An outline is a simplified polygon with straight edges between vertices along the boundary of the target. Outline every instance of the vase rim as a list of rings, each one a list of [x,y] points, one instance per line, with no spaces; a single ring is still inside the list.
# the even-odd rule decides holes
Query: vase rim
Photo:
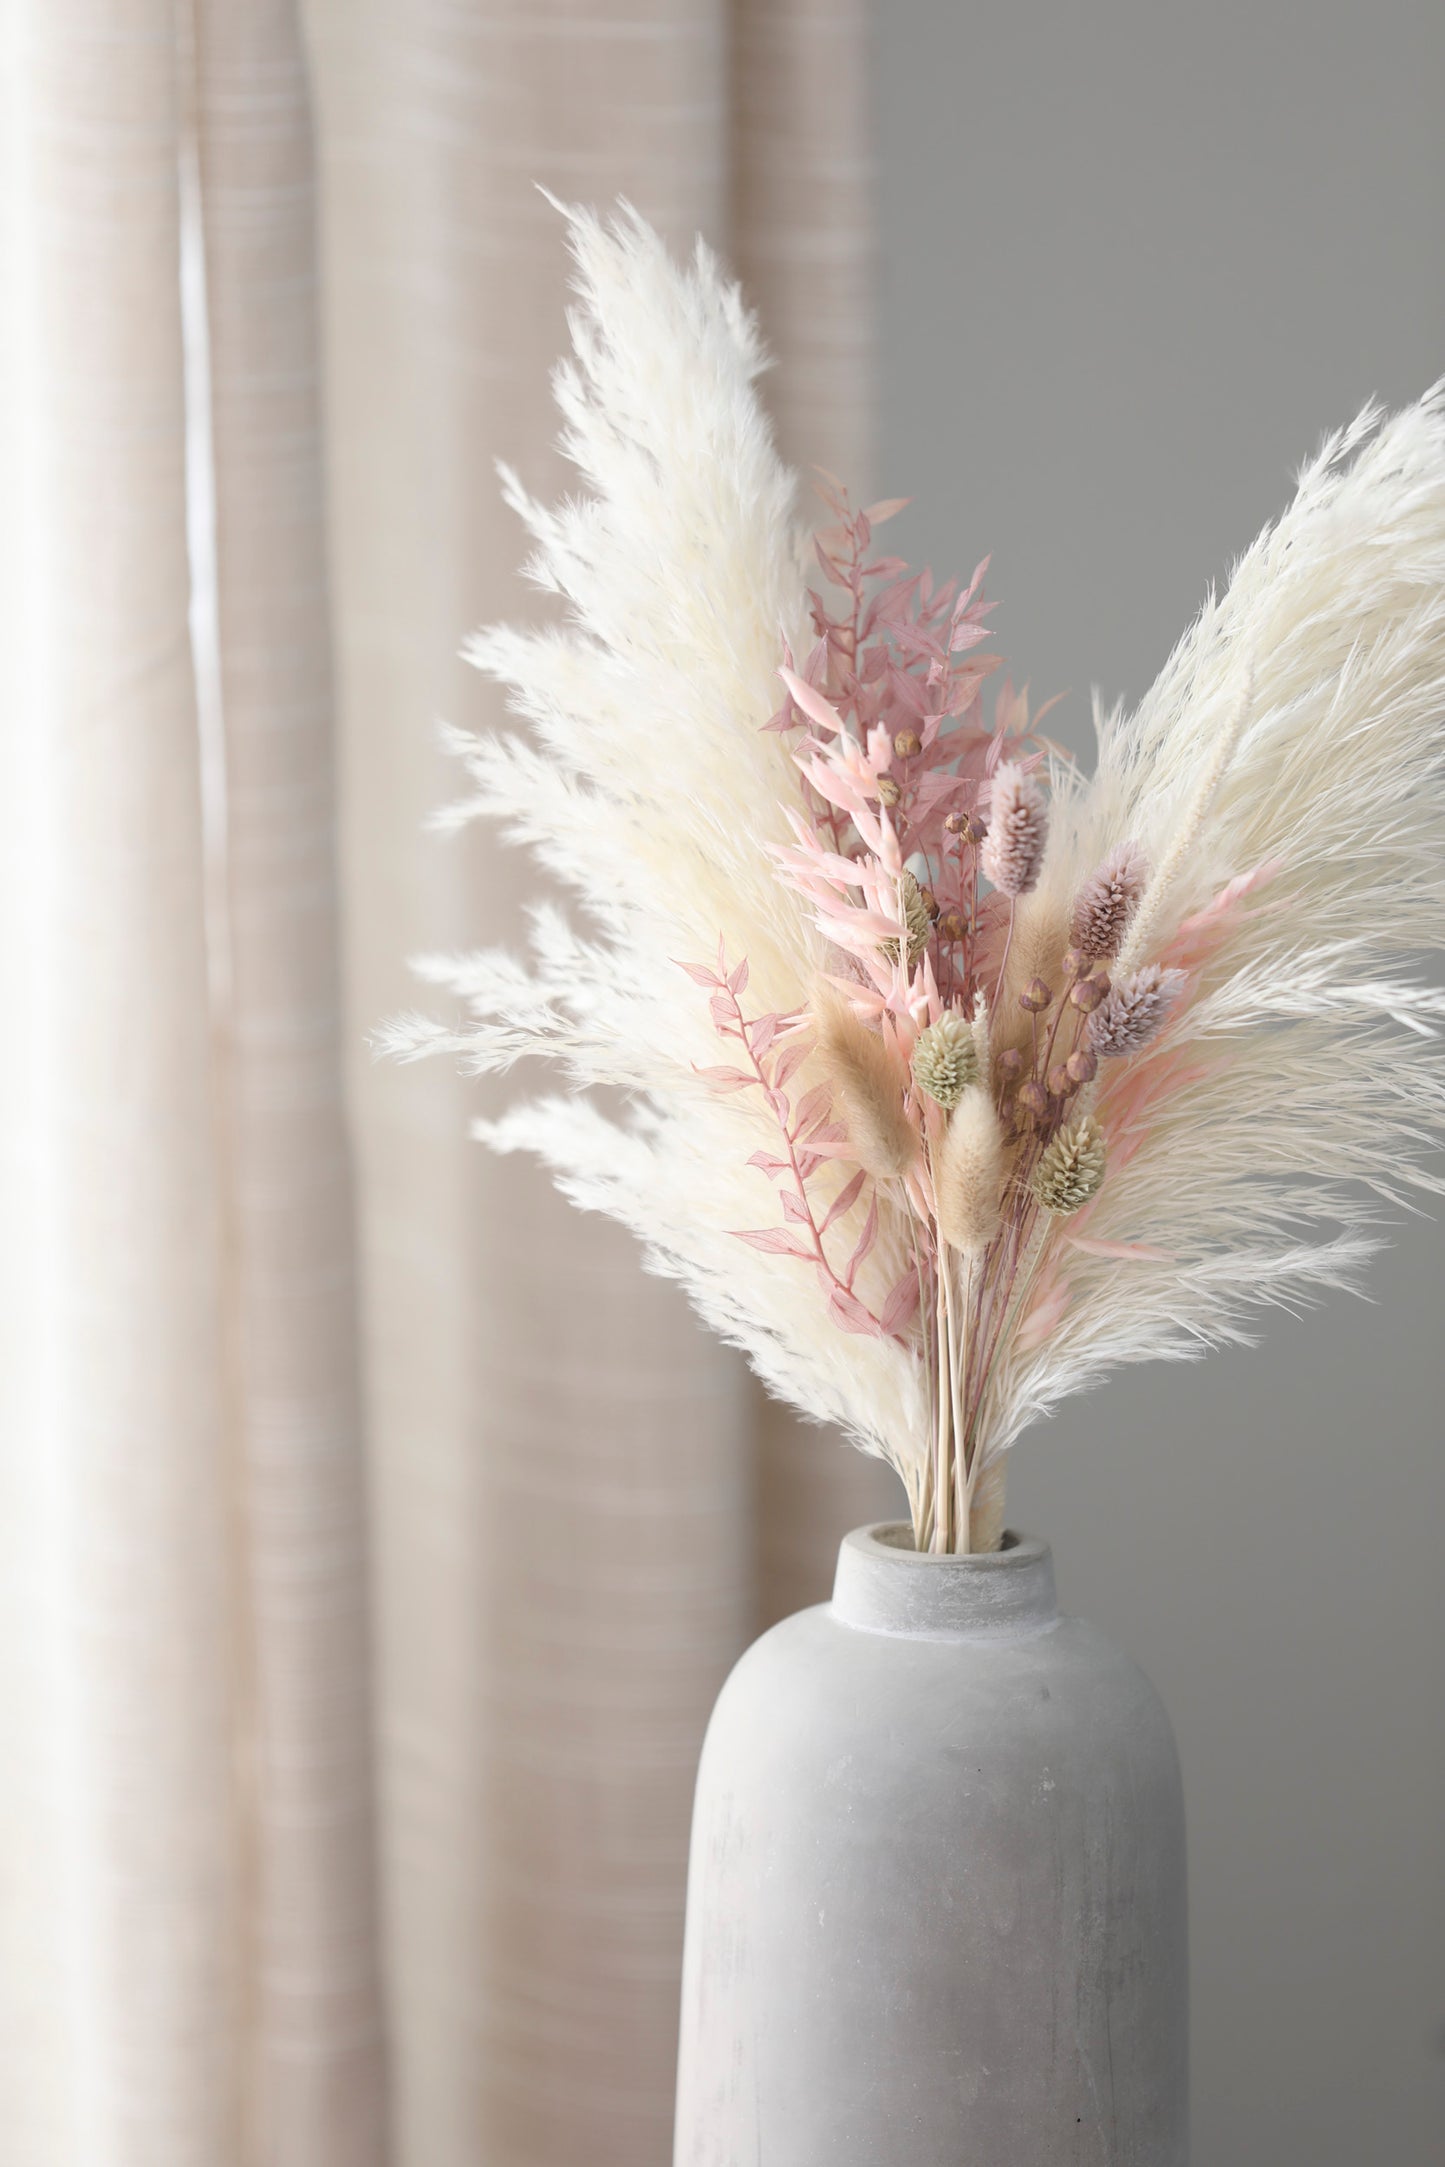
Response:
[[[1058,1615],[1051,1550],[1046,1540],[1008,1529],[998,1551],[957,1555],[916,1551],[908,1523],[880,1522],[853,1530],[840,1546],[832,1608],[842,1622],[867,1630],[937,1637],[992,1637],[1040,1631],[1056,1623]]]

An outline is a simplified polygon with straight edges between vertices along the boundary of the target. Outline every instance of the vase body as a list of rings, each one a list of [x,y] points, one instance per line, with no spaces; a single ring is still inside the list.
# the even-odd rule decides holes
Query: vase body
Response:
[[[1048,1546],[1012,1535],[997,1555],[944,1559],[915,1554],[907,1529],[875,1527],[844,1540],[833,1601],[786,1620],[746,1652],[722,1691],[704,1744],[693,1824],[680,2047],[675,2167],[1184,2167],[1187,2159],[1187,1973],[1184,1824],[1177,1756],[1165,1709],[1139,1668],[1089,1625],[1057,1614]]]

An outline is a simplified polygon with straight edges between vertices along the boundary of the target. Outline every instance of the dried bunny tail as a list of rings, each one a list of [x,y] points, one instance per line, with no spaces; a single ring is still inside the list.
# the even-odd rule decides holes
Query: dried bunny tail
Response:
[[[857,1164],[877,1180],[897,1179],[907,1172],[917,1153],[917,1135],[903,1108],[909,1074],[894,1049],[857,1017],[848,1002],[830,991],[820,992],[814,1003],[819,1064],[847,1131],[849,1144]]]
[[[1004,1165],[1003,1131],[989,1090],[978,1084],[965,1091],[949,1122],[936,1156],[934,1168],[939,1231],[946,1243],[969,1257],[983,1252],[1000,1226]]]
[[[1041,788],[1018,762],[1005,762],[999,765],[992,782],[987,832],[981,852],[982,871],[995,888],[1012,899],[1023,895],[1037,885],[1048,835],[1047,809]]]

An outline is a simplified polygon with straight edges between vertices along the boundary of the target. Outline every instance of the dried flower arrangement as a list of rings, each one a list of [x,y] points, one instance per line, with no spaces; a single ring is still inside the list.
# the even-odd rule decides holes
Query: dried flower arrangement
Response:
[[[1411,960],[1445,937],[1445,403],[1439,390],[1393,418],[1368,411],[1303,470],[1293,503],[1210,600],[1135,713],[1095,714],[1099,761],[1090,779],[1045,740],[1009,681],[985,709],[983,565],[960,591],[875,550],[875,530],[898,504],[858,510],[827,480],[828,525],[810,535],[753,387],[763,362],[753,322],[705,249],[679,268],[640,219],[569,213],[580,300],[555,391],[585,496],[549,510],[503,480],[536,545],[530,576],[568,605],[561,627],[484,632],[470,658],[506,688],[531,732],[454,741],[476,788],[445,820],[496,819],[578,895],[591,923],[584,936],[551,903],[534,906],[531,964],[497,951],[419,966],[469,1005],[466,1029],[404,1017],[384,1042],[404,1058],[450,1048],[481,1072],[533,1053],[558,1059],[575,1087],[616,1086],[629,1110],[617,1118],[581,1092],[525,1103],[477,1130],[495,1149],[537,1152],[575,1203],[616,1215],[779,1395],[892,1462],[906,1485],[919,1547],[987,1550],[1001,1534],[1004,1454],[1026,1424],[1115,1365],[1242,1338],[1245,1312],[1351,1282],[1372,1250],[1376,1201],[1443,1186],[1423,1160],[1445,1129],[1445,1096],[1431,1043],[1445,995],[1414,980]]]

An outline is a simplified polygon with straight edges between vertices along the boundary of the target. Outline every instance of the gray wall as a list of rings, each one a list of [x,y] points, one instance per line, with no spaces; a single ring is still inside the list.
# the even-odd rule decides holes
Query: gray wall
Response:
[[[1298,462],[1372,393],[1402,401],[1445,370],[1445,9],[1420,5],[1055,5],[876,0],[883,263],[880,491],[915,494],[896,546],[953,571],[992,547],[1000,645],[1039,695],[1072,686],[1060,733],[1087,750],[1089,686],[1137,697],[1214,578],[1286,497]],[[1438,2167],[1445,2158],[1445,1365],[1439,1226],[1414,1224],[1373,1275],[1373,1305],[1341,1299],[1301,1321],[1269,1315],[1261,1350],[1215,1354],[1204,1367],[1135,1370],[1023,1440],[1014,1460],[1012,1521],[1053,1538],[1065,1602],[1116,1631],[1144,1660],[1171,1705],[1181,1742],[1192,1825],[1197,2167]]]

